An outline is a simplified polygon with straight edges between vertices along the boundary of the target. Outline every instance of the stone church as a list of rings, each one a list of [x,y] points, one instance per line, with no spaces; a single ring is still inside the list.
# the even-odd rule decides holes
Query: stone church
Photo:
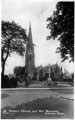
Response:
[[[28,77],[33,78],[34,73],[35,63],[34,56],[35,58],[34,51],[34,46],[33,42],[32,35],[31,22],[29,26],[28,40],[27,44],[26,45],[26,54],[25,58],[26,58],[25,62],[26,72]]]
[[[32,35],[31,23],[30,22],[29,27],[28,40],[26,45],[26,49],[25,64],[25,72],[27,75],[27,76],[31,78],[31,79],[35,77],[34,73],[35,75],[36,73],[36,80],[40,79],[39,78],[38,75],[39,77],[40,73],[42,78],[46,76],[48,77],[49,73],[49,66],[49,65],[43,67],[43,66],[38,67],[40,66],[36,67],[35,66],[35,60],[34,47]],[[54,74],[53,75],[54,78],[58,78],[61,74],[62,73],[61,68],[57,65],[59,64],[53,64],[55,65],[51,65],[52,70],[50,70],[51,71],[50,74]]]

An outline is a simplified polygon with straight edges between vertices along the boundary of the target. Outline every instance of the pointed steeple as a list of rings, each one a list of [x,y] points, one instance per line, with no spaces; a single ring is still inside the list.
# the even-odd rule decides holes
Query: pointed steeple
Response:
[[[26,71],[28,75],[28,76],[32,78],[34,75],[34,71],[35,65],[34,61],[35,63],[34,56],[34,49],[32,37],[31,22],[29,25],[29,27],[28,40],[26,48],[26,62],[25,60]]]
[[[29,28],[28,39],[28,41],[30,44],[33,43],[32,38],[32,32],[31,27],[31,23],[30,21]]]

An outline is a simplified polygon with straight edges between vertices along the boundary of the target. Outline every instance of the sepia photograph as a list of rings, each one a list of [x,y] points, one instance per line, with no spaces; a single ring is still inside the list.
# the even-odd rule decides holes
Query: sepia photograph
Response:
[[[74,1],[60,1],[54,0],[56,1],[46,0],[35,0],[37,1],[31,0],[2,0],[1,3],[1,119],[74,119]]]

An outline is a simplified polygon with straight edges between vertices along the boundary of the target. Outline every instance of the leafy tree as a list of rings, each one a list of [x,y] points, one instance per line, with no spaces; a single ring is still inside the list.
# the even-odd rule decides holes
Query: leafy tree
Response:
[[[74,83],[74,73],[71,74],[72,80]]]
[[[14,72],[16,75],[16,79],[19,75],[20,77],[19,81],[21,82],[25,81],[26,86],[30,83],[28,82],[30,78],[28,77],[28,73],[26,71],[26,67],[25,66],[21,67],[22,66],[17,66],[14,68]]]
[[[14,68],[14,72],[16,75],[17,76],[23,76],[23,75],[25,72],[25,65],[24,67],[18,66]]]
[[[49,23],[48,22],[47,27],[50,31],[50,35],[48,37],[47,35],[47,40],[51,39],[52,37],[53,39],[57,38],[60,43],[60,46],[58,47],[56,52],[59,53],[60,53],[62,60],[62,62],[66,60],[67,59],[69,59],[69,62],[74,61],[74,2],[58,2],[56,5],[56,11],[54,11],[52,16],[47,19],[47,20]]]
[[[1,55],[2,69],[2,76],[4,76],[5,64],[7,60],[7,58],[12,54],[10,53],[15,52],[22,56],[24,55],[25,50],[25,46],[24,46],[26,42],[27,39],[26,30],[24,29],[19,25],[14,22],[15,21],[10,22],[2,21],[2,25],[1,28],[2,26],[1,31],[2,29],[1,36]]]

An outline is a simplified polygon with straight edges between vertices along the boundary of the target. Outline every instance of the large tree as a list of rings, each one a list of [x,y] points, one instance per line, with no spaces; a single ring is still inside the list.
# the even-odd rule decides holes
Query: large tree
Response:
[[[59,53],[60,53],[62,60],[62,61],[66,61],[64,60],[69,59],[70,63],[72,61],[74,61],[74,2],[58,2],[56,5],[56,10],[54,11],[52,16],[47,19],[47,20],[49,23],[48,22],[47,27],[50,31],[50,35],[48,36],[47,37],[48,40],[52,38],[55,40],[57,38],[60,43],[60,46],[58,47],[56,52]]]
[[[26,30],[24,29],[19,25],[14,22],[15,21],[10,22],[2,21],[2,25],[1,28],[2,26],[1,31],[1,55],[2,69],[2,76],[4,76],[5,64],[7,60],[7,58],[12,54],[10,53],[15,52],[22,56],[24,55],[25,50],[25,46],[24,46],[26,42],[27,39]]]

